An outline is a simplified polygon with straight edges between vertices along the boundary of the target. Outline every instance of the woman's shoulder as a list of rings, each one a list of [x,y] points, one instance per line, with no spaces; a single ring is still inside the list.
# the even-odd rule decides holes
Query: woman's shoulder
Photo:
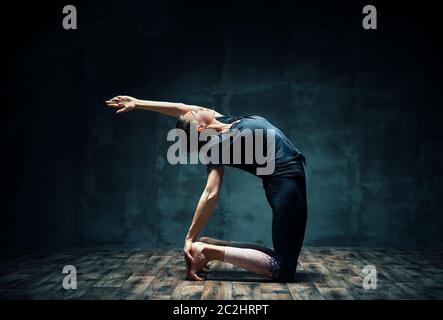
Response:
[[[220,121],[225,122],[223,121],[228,121],[230,122],[235,121],[235,120],[240,118],[239,116],[227,115],[215,115],[215,118]]]
[[[220,114],[216,114],[215,116],[216,118],[220,117],[231,118],[239,119],[244,118],[249,118],[266,119],[262,116],[253,114],[233,115],[229,114],[225,115]]]
[[[253,114],[247,114],[249,115],[245,115],[241,116],[241,118],[246,119],[248,119],[261,122],[268,122],[268,120],[264,117],[259,115]]]
[[[240,115],[236,116],[232,115],[225,115],[215,116],[216,119],[222,122],[226,123],[230,123],[235,122],[241,120],[245,120],[246,122],[244,123],[250,123],[250,121],[252,121],[251,123],[268,123],[268,120],[262,116],[258,115],[250,114],[246,114],[244,115]]]

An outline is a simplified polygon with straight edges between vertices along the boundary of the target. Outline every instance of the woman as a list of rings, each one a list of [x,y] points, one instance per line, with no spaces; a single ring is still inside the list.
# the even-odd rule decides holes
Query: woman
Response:
[[[178,118],[176,127],[186,131],[188,139],[192,130],[197,130],[199,134],[209,129],[221,137],[235,129],[241,132],[258,129],[273,130],[274,134],[274,144],[273,148],[275,165],[273,172],[266,175],[257,175],[257,168],[261,166],[256,161],[252,163],[242,162],[236,164],[232,163],[210,162],[207,166],[208,175],[207,182],[196,208],[192,222],[186,237],[183,251],[187,267],[187,278],[194,280],[201,280],[205,279],[198,273],[211,261],[216,260],[230,263],[275,281],[287,282],[294,280],[297,263],[304,237],[307,215],[306,186],[304,168],[305,158],[285,135],[265,119],[259,116],[245,116],[235,117],[223,115],[211,109],[197,106],[178,103],[141,100],[128,96],[117,96],[105,102],[107,106],[118,109],[116,113],[121,113],[136,109],[152,111]],[[206,237],[197,238],[201,230],[205,225],[216,203],[221,185],[225,165],[236,167],[261,178],[267,199],[272,209],[273,216],[272,225],[272,232],[273,250],[256,244],[243,242],[219,240]],[[244,148],[244,143],[240,145]]]

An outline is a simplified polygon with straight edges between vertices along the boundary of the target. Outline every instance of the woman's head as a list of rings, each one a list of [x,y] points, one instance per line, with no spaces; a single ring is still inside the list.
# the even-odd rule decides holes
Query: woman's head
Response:
[[[187,148],[188,154],[190,151],[190,138],[191,130],[197,130],[197,136],[210,125],[212,124],[215,118],[215,111],[202,107],[200,107],[184,114],[177,119],[176,128],[184,130],[186,132],[187,140]],[[207,142],[198,140],[198,150]]]
[[[190,121],[195,121],[195,122],[198,132],[201,132],[211,124],[212,124],[215,118],[215,111],[207,108],[201,107],[195,109],[190,111],[179,117],[182,121],[186,122],[187,121],[192,122]]]

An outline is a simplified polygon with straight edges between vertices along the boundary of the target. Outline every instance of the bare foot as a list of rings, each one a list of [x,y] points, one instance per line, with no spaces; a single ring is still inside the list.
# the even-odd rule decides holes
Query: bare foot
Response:
[[[230,245],[230,241],[224,240],[220,240],[218,239],[205,236],[201,236],[198,241],[203,243],[215,245],[224,246],[228,246]],[[201,271],[204,272],[209,273],[213,271],[211,270],[210,269],[210,262],[208,262],[205,267],[203,267]]]
[[[191,280],[196,280],[200,281],[205,279],[196,274],[203,269],[209,261],[209,260],[203,253],[203,249],[205,245],[204,243],[200,242],[193,242],[191,248],[191,254],[193,258],[193,262],[191,263],[190,270],[190,276]]]

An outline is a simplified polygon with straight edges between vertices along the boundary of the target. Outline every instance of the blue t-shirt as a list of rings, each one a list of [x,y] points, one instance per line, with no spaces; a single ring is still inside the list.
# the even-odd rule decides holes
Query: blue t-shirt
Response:
[[[248,164],[245,160],[245,138],[241,138],[241,148],[242,152],[241,163],[233,163],[233,146],[234,138],[229,138],[229,134],[225,133],[219,133],[212,145],[217,144],[219,152],[218,161],[210,161],[207,167],[208,172],[214,167],[225,165],[241,169],[262,178],[267,176],[271,177],[278,176],[304,176],[305,174],[303,165],[305,158],[295,145],[291,142],[283,132],[274,126],[263,117],[255,115],[246,115],[237,117],[226,115],[216,117],[217,120],[224,123],[233,123],[228,131],[231,132],[236,128],[241,133],[248,129],[248,131],[254,133],[256,129],[263,129],[263,139],[258,140],[254,134],[252,136],[254,142],[254,146],[261,141],[265,157],[267,156],[267,138],[266,129],[272,129],[275,142],[275,149],[274,158],[275,164],[274,171],[270,174],[261,175],[257,173],[257,168],[263,168],[267,166],[262,160],[258,161],[253,155],[253,162]],[[226,150],[227,145],[230,149],[230,160],[228,164],[224,164],[222,160],[223,154],[223,150]],[[228,144],[222,144],[221,142],[227,139],[231,139]]]

